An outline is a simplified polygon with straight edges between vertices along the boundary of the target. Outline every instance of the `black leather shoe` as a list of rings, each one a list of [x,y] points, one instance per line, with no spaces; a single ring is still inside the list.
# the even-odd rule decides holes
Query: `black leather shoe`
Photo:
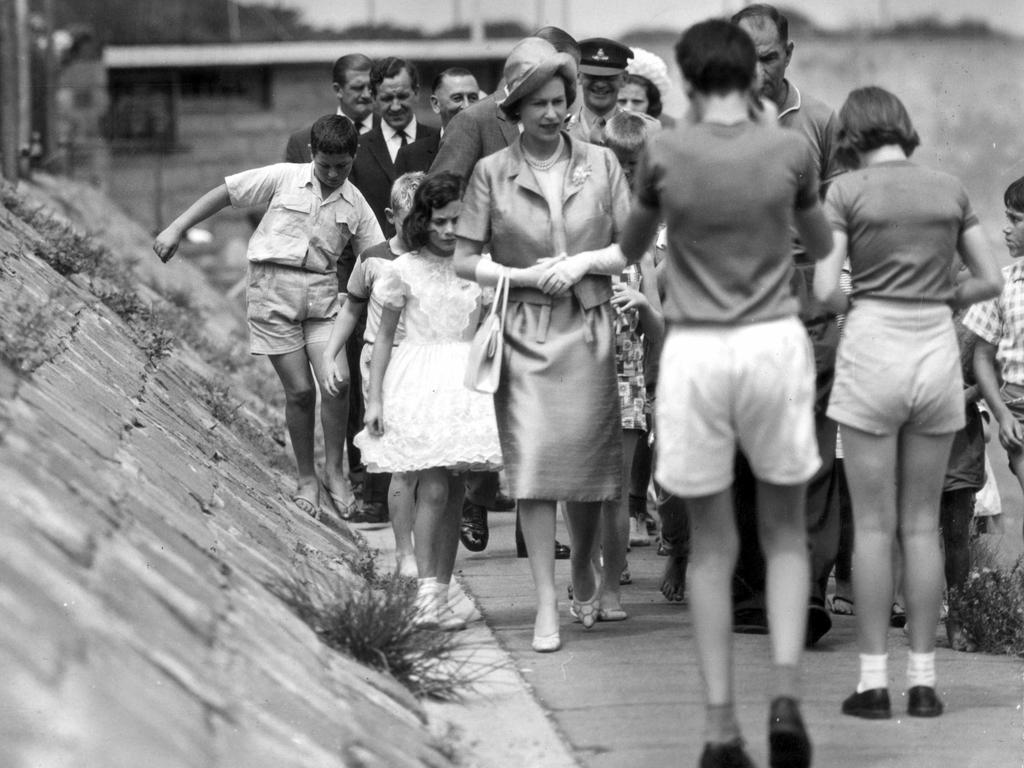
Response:
[[[778,697],[771,702],[769,720],[769,747],[771,768],[810,768],[812,749],[796,700],[788,697]]]
[[[842,702],[842,713],[867,719],[887,719],[891,717],[891,709],[889,696],[887,688],[877,688],[853,694]]]
[[[358,511],[350,518],[350,522],[361,524],[385,524],[389,522],[389,515],[387,507],[384,502],[363,502]]]
[[[757,608],[743,608],[733,611],[733,631],[737,633],[767,635],[769,630],[766,613],[763,609]]]
[[[913,686],[908,691],[908,704],[907,711],[908,715],[918,717],[936,717],[942,714],[944,706],[932,686]]]
[[[823,603],[813,598],[808,608],[805,643],[806,647],[810,647],[816,644],[823,636],[829,632],[832,626],[832,620]]]
[[[743,749],[743,743],[740,738],[726,743],[706,743],[700,758],[699,768],[755,768],[755,765]]]
[[[554,555],[556,560],[563,560],[570,559],[571,554],[571,550],[569,546],[561,543],[556,540],[554,544]]]
[[[516,507],[516,501],[510,497],[500,493],[496,494],[493,502],[488,508],[494,511],[503,512],[513,511]]]
[[[487,509],[483,506],[466,500],[463,505],[460,529],[460,540],[467,550],[475,552],[483,551],[487,546],[489,539],[489,531],[487,517]]]

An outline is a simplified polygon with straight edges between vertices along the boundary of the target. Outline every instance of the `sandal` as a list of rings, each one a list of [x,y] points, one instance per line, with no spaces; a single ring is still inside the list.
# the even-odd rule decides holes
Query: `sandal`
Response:
[[[592,628],[597,621],[599,612],[597,594],[590,601],[581,602],[573,598],[570,608],[570,614],[587,629]]]
[[[829,609],[833,614],[838,615],[851,616],[855,614],[853,600],[842,596],[837,595],[830,599],[828,605]]]
[[[330,486],[325,478],[322,482],[323,489],[327,494],[338,515],[344,520],[350,520],[355,512],[357,505],[357,499],[351,488],[349,488],[347,498],[344,494],[337,492]]]
[[[321,509],[317,501],[297,493],[297,494],[291,497],[292,502],[301,512],[316,520],[320,519]]]

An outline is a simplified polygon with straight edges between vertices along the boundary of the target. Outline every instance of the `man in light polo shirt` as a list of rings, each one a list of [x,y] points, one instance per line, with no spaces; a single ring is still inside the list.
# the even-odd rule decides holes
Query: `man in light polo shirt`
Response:
[[[811,588],[808,612],[807,645],[814,645],[831,627],[831,619],[825,605],[825,589],[838,552],[839,518],[836,501],[835,458],[836,424],[824,415],[833,379],[838,330],[835,318],[812,297],[813,265],[798,238],[794,236],[793,251],[795,266],[792,287],[800,302],[800,316],[814,347],[816,379],[815,426],[822,466],[808,484],[806,516],[811,565]],[[800,132],[807,142],[821,185],[822,199],[829,180],[839,171],[833,158],[839,126],[835,110],[802,91],[785,76],[795,45],[789,38],[788,19],[770,4],[754,4],[741,9],[730,19],[751,36],[757,52],[759,94],[777,108],[779,125]],[[739,458],[734,489],[741,540],[741,553],[734,580],[734,625],[737,632],[767,633],[764,597],[766,572],[757,534],[754,481],[744,458]]]

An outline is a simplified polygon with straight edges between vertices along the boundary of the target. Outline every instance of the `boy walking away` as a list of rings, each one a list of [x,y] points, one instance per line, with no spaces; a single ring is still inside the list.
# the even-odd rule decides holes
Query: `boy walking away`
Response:
[[[687,29],[675,49],[694,117],[692,124],[652,137],[635,181],[635,202],[620,243],[628,262],[638,261],[649,246],[662,219],[668,227],[664,312],[668,330],[661,359],[656,410],[659,446],[655,480],[668,492],[681,498],[688,512],[691,544],[688,578],[698,658],[704,684],[706,719],[701,768],[753,766],[745,751],[735,713],[732,662],[731,578],[739,549],[731,491],[735,451],[743,450],[757,479],[759,529],[767,566],[767,604],[773,661],[770,689],[769,738],[771,767],[805,768],[811,764],[811,747],[799,710],[798,667],[805,639],[809,577],[805,522],[805,487],[820,465],[814,430],[814,361],[789,283],[791,268],[791,228],[795,225],[809,258],[820,259],[830,251],[832,238],[818,199],[818,175],[804,138],[750,113],[749,104],[758,59],[754,44],[739,26],[713,19]]]
[[[1003,269],[1004,285],[998,297],[971,307],[963,320],[964,325],[979,337],[973,356],[974,370],[978,388],[999,426],[999,441],[1007,452],[1011,468],[1024,491],[1024,363],[1024,262],[1019,261],[1024,254],[1024,176],[1007,186],[1004,195],[1005,214],[1008,222],[1002,231],[1010,256],[1016,263]]]
[[[286,422],[297,466],[298,479],[293,501],[297,509],[318,519],[320,513],[322,485],[339,514],[347,517],[356,501],[342,470],[348,403],[348,387],[335,396],[328,394],[322,354],[340,306],[336,272],[339,255],[350,239],[357,253],[385,239],[375,217],[361,194],[347,181],[356,151],[358,134],[350,119],[333,114],[316,120],[310,131],[311,164],[279,163],[227,176],[225,183],[204,194],[157,236],[152,248],[164,263],[172,258],[187,230],[225,207],[270,204],[248,245],[248,283],[246,299],[251,354],[267,355],[284,388]],[[325,446],[325,466],[322,484],[316,472],[314,455],[317,385],[322,395],[320,414]]]

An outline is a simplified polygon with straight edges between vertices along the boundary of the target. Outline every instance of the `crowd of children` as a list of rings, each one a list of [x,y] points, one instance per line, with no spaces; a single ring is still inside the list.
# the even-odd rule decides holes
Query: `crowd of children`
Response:
[[[418,579],[416,624],[448,630],[462,627],[447,598],[458,547],[465,472],[503,468],[519,508],[537,594],[533,649],[549,653],[562,647],[553,572],[555,503],[562,501],[573,542],[571,615],[585,626],[628,619],[619,586],[631,582],[625,552],[646,539],[639,527],[652,464],[667,562],[662,591],[670,601],[689,599],[707,705],[703,766],[749,766],[736,718],[731,663],[731,579],[739,551],[732,490],[736,454],[742,452],[757,486],[757,526],[766,562],[766,604],[773,664],[769,734],[772,766],[809,766],[812,752],[799,707],[799,660],[806,641],[809,571],[804,514],[806,485],[821,465],[814,422],[814,357],[790,286],[793,232],[816,267],[813,290],[822,305],[845,319],[827,415],[840,425],[841,453],[834,501],[850,514],[841,542],[832,611],[856,614],[861,669],[856,689],[841,705],[843,713],[872,720],[891,717],[886,639],[895,603],[906,611],[908,715],[939,716],[933,645],[944,592],[966,580],[976,493],[986,484],[985,437],[989,412],[1018,481],[1024,486],[1024,270],[1017,262],[1000,273],[961,183],[909,160],[920,140],[900,99],[879,87],[855,89],[839,111],[839,156],[847,172],[832,179],[822,204],[817,169],[802,139],[756,107],[757,48],[739,25],[713,19],[687,29],[675,48],[691,108],[683,125],[666,132],[653,116],[622,110],[603,125],[602,148],[570,136],[563,128],[575,94],[576,62],[541,39],[528,38],[510,56],[502,111],[522,125],[520,140],[477,163],[467,186],[453,173],[407,173],[394,181],[387,217],[397,233],[387,240],[360,192],[347,179],[359,144],[355,127],[344,115],[324,116],[310,128],[310,164],[281,163],[232,175],[189,207],[153,243],[162,261],[171,259],[187,229],[226,206],[269,205],[249,244],[247,310],[252,353],[267,355],[284,388],[286,422],[297,467],[296,508],[315,517],[324,505],[344,514],[354,504],[343,463],[350,372],[343,348],[366,312],[362,372],[366,428],[354,438],[369,471],[386,477],[399,574]],[[462,384],[471,339],[498,277],[510,283],[501,383],[493,399]],[[1024,257],[1024,178],[1007,188],[1005,241],[1012,259]],[[334,272],[349,239],[358,257],[341,304]],[[316,471],[313,448],[318,390],[325,451],[323,476]],[[950,620],[946,630],[953,649],[970,649],[965,629]]]

